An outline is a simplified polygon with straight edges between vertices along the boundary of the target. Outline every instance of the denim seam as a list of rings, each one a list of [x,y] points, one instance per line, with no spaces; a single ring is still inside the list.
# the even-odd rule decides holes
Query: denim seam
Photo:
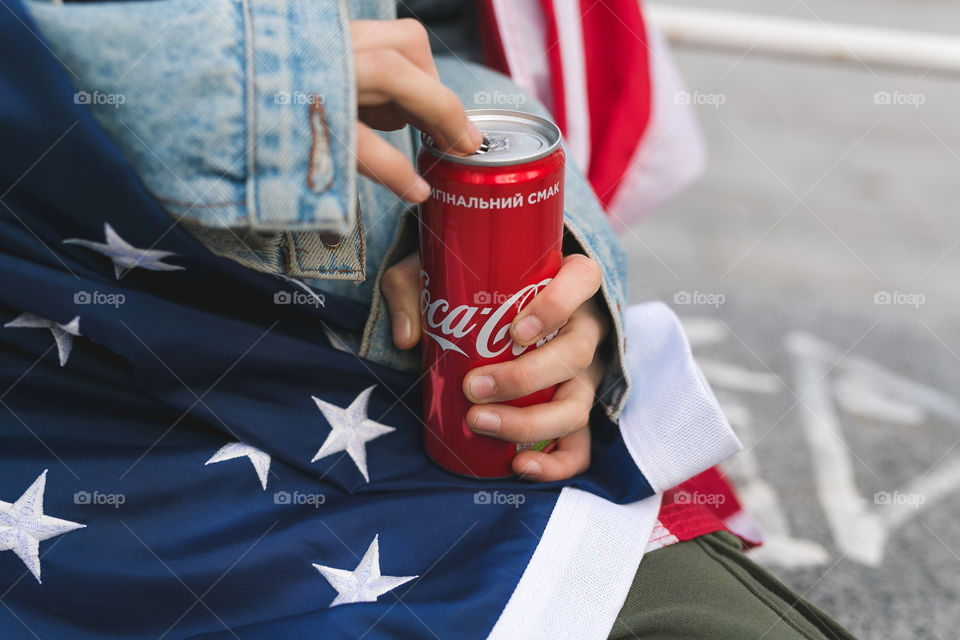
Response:
[[[611,389],[611,404],[604,409],[612,421],[618,418],[622,410],[622,401],[630,387],[630,377],[626,365],[624,342],[623,320],[622,315],[619,311],[619,303],[612,294],[613,285],[619,285],[619,281],[613,283],[609,282],[616,276],[605,270],[600,290],[612,317],[617,358],[623,383],[622,387]],[[600,262],[594,249],[585,239],[585,235],[577,227],[570,216],[566,216],[565,226],[568,231],[584,250],[589,257]],[[604,389],[600,389],[600,394],[605,393]]]
[[[353,194],[356,188],[356,164],[350,160],[355,146],[356,92],[348,19],[348,9],[345,0],[334,0],[327,4],[326,13],[333,13],[333,20],[323,22],[324,40],[294,38],[286,44],[289,62],[304,62],[316,55],[334,55],[335,59],[324,67],[303,69],[291,63],[277,73],[262,59],[250,63],[251,139],[256,151],[249,173],[253,177],[248,200],[253,208],[250,226],[281,231],[310,231],[331,227],[346,235],[355,221]],[[299,111],[289,119],[286,113],[280,121],[264,120],[259,116],[272,114],[274,109],[259,92],[269,85],[280,83],[276,88],[293,89],[291,81],[329,91],[330,100],[324,100],[322,108],[329,144],[324,157],[329,160],[329,175],[325,170],[312,186],[324,189],[309,188],[311,110]],[[278,34],[272,31],[276,17],[273,12],[259,14],[257,0],[244,0],[250,7],[248,32],[253,31],[250,41],[256,38],[255,52],[271,54]],[[303,27],[312,25],[315,15],[312,11],[298,11],[296,0],[275,0],[269,5],[289,13],[296,13],[307,22]],[[283,199],[297,212],[290,219],[274,208],[269,196],[277,190],[285,190]],[[280,157],[270,141],[276,135],[282,140],[281,152],[289,147],[294,156]],[[269,169],[273,162],[284,170],[278,174]],[[336,141],[343,146],[334,152],[332,146]],[[328,52],[330,42],[335,45],[334,54]],[[305,114],[308,123],[301,122]]]
[[[244,201],[227,201],[221,202],[199,203],[195,204],[168,198],[153,196],[157,201],[169,206],[192,209],[203,208],[216,208],[221,207],[236,206],[245,204]]]
[[[351,104],[351,95],[356,95],[354,64],[351,45],[352,40],[352,36],[346,32],[346,24],[349,8],[343,0],[339,0],[338,3],[340,10],[339,14],[340,19],[335,21],[340,41],[347,43],[347,52],[343,57],[347,67],[346,72],[347,83],[343,83],[343,104]],[[343,218],[344,222],[349,221],[349,212],[350,202],[344,201]],[[357,220],[359,225],[360,214],[359,206],[357,206],[356,211]],[[361,246],[366,242],[361,233]],[[355,139],[353,149],[355,154]]]
[[[300,259],[301,248],[299,239],[303,237],[303,233],[315,233],[313,232],[287,232],[286,235],[291,249],[288,253],[288,272],[295,270],[299,272],[315,272],[319,274],[337,273],[342,274],[355,274],[365,271],[365,250],[364,231],[361,213],[357,206],[357,234],[359,238],[359,246],[356,250],[355,256],[359,265],[355,268],[331,267],[323,267],[319,266],[309,268],[305,267]],[[326,249],[335,253],[339,247]],[[348,236],[354,236],[353,231]]]
[[[300,251],[302,250],[298,238],[302,233],[287,233],[288,237],[292,245],[292,249],[289,255],[288,265],[288,270],[292,270],[295,264],[296,270],[300,272],[314,271],[318,273],[333,273],[352,274],[361,271],[361,268],[323,267],[318,266],[309,269],[304,267],[300,259]],[[361,244],[361,249],[358,256],[361,261],[363,260],[363,248]],[[314,232],[305,232],[309,234]]]
[[[325,109],[322,102],[316,94],[311,94],[313,99],[308,106],[308,118],[311,128],[311,146],[308,161],[308,168],[306,178],[308,188],[315,193],[322,193],[328,191],[333,183],[333,172],[330,141],[330,137]],[[330,163],[327,179],[322,187],[314,183],[314,173],[316,169],[316,159],[318,152],[318,135],[322,135],[326,144],[326,154]],[[318,119],[322,129],[318,133],[314,118]]]
[[[244,16],[245,42],[245,89],[247,136],[247,180],[245,181],[246,191],[245,197],[250,223],[255,226],[259,223],[259,214],[257,198],[256,180],[257,176],[256,151],[256,133],[257,129],[256,116],[256,100],[255,76],[256,72],[253,18],[253,13],[249,0],[242,0],[242,9]]]
[[[372,343],[372,331],[376,324],[379,318],[384,305],[381,296],[380,287],[382,280],[382,276],[386,269],[385,263],[382,265],[375,282],[374,288],[373,305],[375,307],[372,314],[368,320],[365,329],[369,328],[371,335],[367,335],[367,331],[362,335],[360,348],[357,353],[362,357],[367,357]]]

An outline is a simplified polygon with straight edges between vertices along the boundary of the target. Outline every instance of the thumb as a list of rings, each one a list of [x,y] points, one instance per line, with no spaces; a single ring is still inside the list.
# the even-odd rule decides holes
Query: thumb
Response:
[[[416,345],[420,337],[420,312],[419,307],[421,266],[418,253],[411,253],[385,271],[381,280],[381,290],[386,300],[391,317],[393,339],[396,346],[401,349],[409,349]]]

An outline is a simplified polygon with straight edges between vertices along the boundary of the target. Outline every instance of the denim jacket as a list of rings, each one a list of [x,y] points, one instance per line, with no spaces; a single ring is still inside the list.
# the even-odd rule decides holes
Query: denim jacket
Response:
[[[419,367],[417,351],[403,352],[394,347],[379,281],[384,269],[416,248],[416,219],[409,206],[380,185],[357,174],[355,150],[356,92],[348,20],[396,18],[395,0],[167,0],[56,4],[33,0],[27,3],[44,40],[76,82],[75,102],[86,103],[138,173],[145,186],[176,221],[184,225],[212,251],[254,269],[300,279],[317,288],[371,304],[363,336],[337,336],[359,356],[407,371]],[[610,364],[598,395],[611,419],[619,417],[630,385],[624,364],[623,310],[627,288],[627,259],[586,179],[569,161],[565,177],[565,247],[573,243],[599,263],[603,272],[602,296],[611,317]],[[523,96],[522,90],[502,75],[452,56],[436,56],[441,80],[458,94],[466,108],[481,106],[483,96],[495,91]],[[417,143],[413,130],[382,133],[383,137],[413,159]],[[547,116],[546,108],[526,94],[523,110]]]

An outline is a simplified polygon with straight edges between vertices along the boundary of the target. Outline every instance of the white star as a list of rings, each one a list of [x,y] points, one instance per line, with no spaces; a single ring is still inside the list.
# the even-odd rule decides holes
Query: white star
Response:
[[[67,362],[73,346],[73,338],[81,335],[79,329],[79,316],[74,317],[71,321],[65,324],[61,324],[30,313],[25,313],[5,324],[5,328],[45,328],[51,330],[57,346],[60,365],[64,366]]]
[[[39,555],[39,542],[86,526],[85,525],[48,516],[43,514],[43,500],[47,470],[45,470],[14,504],[0,501],[0,551],[13,550],[40,583],[41,569]]]
[[[271,459],[270,455],[255,447],[238,442],[233,442],[224,446],[215,453],[205,464],[206,465],[217,463],[246,456],[251,461],[260,480],[263,489],[266,490]]]
[[[395,429],[367,418],[366,414],[369,398],[375,386],[371,386],[360,393],[350,405],[345,409],[313,396],[313,399],[331,426],[331,432],[312,460],[313,462],[337,452],[346,451],[352,459],[367,482],[370,482],[366,461],[366,453],[365,444],[383,435],[395,431]]]
[[[382,576],[380,569],[378,535],[376,535],[357,567],[352,571],[334,568],[317,564],[312,564],[338,593],[335,599],[331,602],[330,607],[351,603],[366,602],[375,602],[379,596],[419,576],[406,576],[402,577]]]
[[[163,263],[162,259],[178,255],[172,252],[157,250],[136,248],[121,238],[108,223],[104,223],[104,228],[106,244],[80,239],[67,239],[62,242],[69,244],[74,244],[85,247],[109,257],[114,265],[116,279],[120,279],[121,275],[127,270],[139,267],[156,271],[163,271],[184,270],[185,267]]]

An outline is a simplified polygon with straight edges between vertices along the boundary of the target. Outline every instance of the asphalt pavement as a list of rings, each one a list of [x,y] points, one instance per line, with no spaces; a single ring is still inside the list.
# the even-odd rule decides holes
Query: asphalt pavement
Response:
[[[726,466],[771,541],[755,557],[862,638],[957,638],[960,633],[960,397],[960,164],[960,80],[922,73],[683,50],[674,52],[690,90],[724,97],[696,107],[711,155],[707,172],[694,188],[620,235],[631,257],[631,302],[664,299],[686,323],[696,354],[747,448]],[[948,2],[732,0],[722,3],[693,0],[679,4],[960,34],[960,5]]]

